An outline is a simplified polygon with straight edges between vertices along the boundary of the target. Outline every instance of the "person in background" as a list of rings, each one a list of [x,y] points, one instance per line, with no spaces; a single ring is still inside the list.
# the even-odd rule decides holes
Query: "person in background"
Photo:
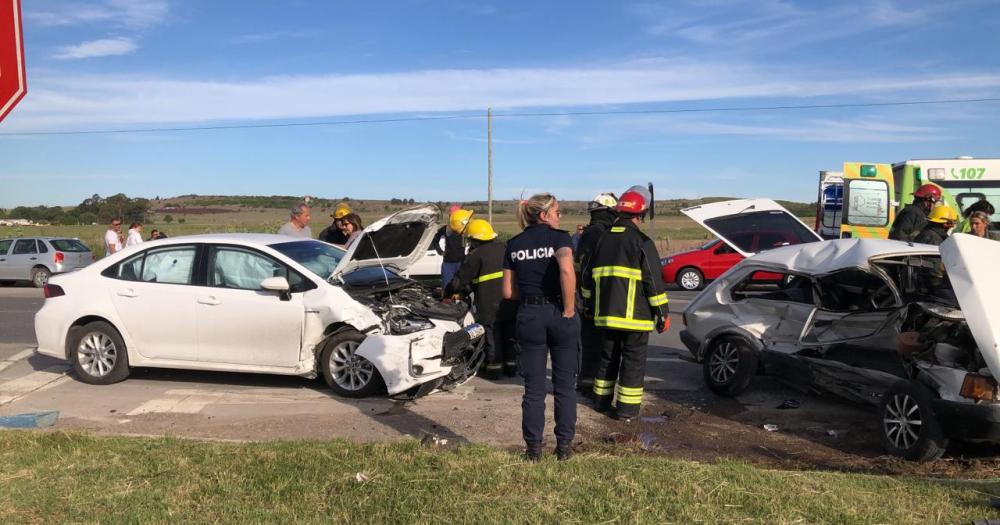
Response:
[[[301,238],[312,239],[311,229],[308,225],[311,219],[310,208],[306,203],[298,203],[291,208],[290,213],[290,220],[286,223],[278,230],[277,234]]]
[[[437,253],[441,255],[443,260],[441,268],[442,280],[442,288],[447,286],[458,271],[466,256],[464,238],[464,232],[474,213],[472,210],[468,210],[453,206],[449,215],[449,224],[440,228],[432,242],[432,245]]]
[[[594,407],[599,411],[610,410],[614,397],[617,401],[612,417],[627,421],[639,416],[644,387],[646,358],[649,335],[654,329],[662,334],[669,325],[666,290],[660,273],[659,254],[652,240],[639,229],[649,209],[649,202],[637,191],[628,190],[619,198],[615,209],[619,218],[601,239],[592,256],[581,272],[584,280],[580,290],[589,305],[600,340],[601,354],[593,382]]]
[[[152,229],[151,234],[149,239],[150,241],[159,239],[163,239],[167,238],[167,235],[161,232],[157,229]]]
[[[940,201],[942,196],[941,189],[933,184],[923,184],[913,194],[913,202],[905,206],[897,215],[890,229],[889,239],[913,242],[927,224],[929,214],[936,203]]]
[[[467,234],[470,240],[470,252],[453,278],[444,291],[446,297],[455,294],[473,294],[476,321],[486,329],[485,348],[486,357],[482,376],[487,379],[499,379],[502,374],[512,377],[516,372],[516,356],[513,331],[514,319],[517,309],[514,301],[504,299],[502,292],[503,261],[506,248],[505,242],[495,240],[498,236],[487,220],[474,219],[467,225]]]
[[[939,246],[948,236],[949,230],[954,227],[958,217],[957,212],[948,205],[941,205],[934,208],[927,217],[927,223],[922,230],[912,242]]]
[[[123,244],[120,229],[122,223],[121,219],[116,218],[111,221],[109,228],[105,234],[104,240],[106,251],[106,256],[109,256],[123,249]]]
[[[576,426],[576,377],[579,367],[579,339],[580,327],[575,304],[576,283],[571,242],[568,232],[559,229],[561,213],[558,201],[550,193],[536,194],[518,205],[518,218],[523,231],[508,242],[503,265],[503,295],[505,299],[517,299],[519,303],[515,326],[515,338],[518,350],[518,367],[524,382],[524,393],[522,401],[522,432],[526,447],[525,457],[533,462],[541,459],[544,433],[547,359],[551,357],[555,415],[556,455],[559,460],[570,459]]]
[[[968,218],[970,229],[967,233],[979,237],[994,240],[1000,240],[1000,232],[990,231],[990,217],[985,211],[974,211]],[[956,230],[959,228],[956,225]]]
[[[347,240],[344,244],[345,249],[351,246],[355,240],[359,237],[363,229],[363,227],[360,216],[354,213],[350,213],[341,218],[341,232]]]
[[[339,203],[336,207],[334,213],[330,215],[334,220],[332,224],[320,232],[318,239],[324,242],[337,245],[344,245],[348,242],[341,229],[342,220],[345,216],[351,213],[350,207],[345,203]]]
[[[591,218],[580,239],[579,244],[574,250],[574,265],[576,269],[578,288],[585,280],[581,271],[588,263],[601,239],[618,217],[613,209],[617,204],[617,198],[614,193],[606,192],[597,195],[588,203],[587,208]],[[585,307],[581,309],[581,347],[582,351],[581,364],[577,386],[578,390],[582,392],[589,392],[592,388],[593,380],[601,354],[599,337],[595,329],[592,314]]]
[[[581,238],[585,228],[581,223],[576,226],[576,232],[571,238],[572,246],[574,253],[578,250],[579,244]]]
[[[979,212],[985,213],[988,217],[995,214],[994,206],[987,200],[982,199],[967,207],[963,212],[963,220],[956,225],[954,232],[968,233],[971,229],[971,218],[974,213]]]
[[[141,233],[142,233],[142,224],[137,222],[133,222],[130,226],[127,235],[125,245],[126,247],[141,244],[143,241]]]

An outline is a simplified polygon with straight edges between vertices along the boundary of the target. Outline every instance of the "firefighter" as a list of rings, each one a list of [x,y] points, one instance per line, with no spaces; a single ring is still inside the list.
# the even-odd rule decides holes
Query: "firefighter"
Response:
[[[585,228],[580,238],[579,244],[574,254],[574,264],[577,271],[577,278],[578,286],[582,285],[584,281],[580,272],[587,264],[599,240],[603,236],[616,220],[614,208],[617,203],[617,197],[612,193],[601,193],[588,203],[587,209],[591,217],[589,225]],[[593,320],[585,308],[581,308],[581,347],[582,351],[580,372],[578,378],[577,387],[580,392],[588,392],[592,387],[594,375],[600,356],[600,350],[594,327]]]
[[[518,369],[524,381],[524,394],[522,402],[522,431],[526,446],[526,457],[534,462],[540,459],[544,431],[547,359],[551,356],[555,414],[556,456],[560,461],[571,457],[576,424],[576,376],[579,370],[579,340],[580,328],[575,303],[576,281],[569,233],[559,229],[561,216],[560,205],[552,195],[543,192],[519,203],[518,216],[523,232],[508,241],[503,268],[503,293],[505,298],[519,300],[516,318],[515,335],[518,352]]]
[[[627,421],[638,416],[642,398],[647,346],[650,332],[655,329],[661,333],[668,327],[667,295],[659,271],[659,256],[654,242],[639,229],[648,209],[647,199],[638,192],[630,190],[621,195],[615,208],[619,218],[601,239],[586,269],[587,284],[581,289],[587,299],[600,340],[601,355],[594,380],[593,391],[596,410],[605,411],[611,409],[612,399],[617,393],[617,401],[612,417]]]
[[[332,224],[320,232],[318,239],[331,244],[344,246],[347,242],[347,237],[340,229],[342,220],[348,215],[352,213],[348,204],[342,202],[337,205],[334,212],[331,216],[334,220]]]
[[[928,220],[928,216],[935,204],[940,201],[942,196],[941,189],[933,184],[923,184],[912,194],[914,198],[913,202],[904,207],[897,215],[891,227],[889,234],[889,239],[911,242],[921,233]]]
[[[927,223],[922,230],[916,237],[913,242],[938,246],[948,237],[948,231],[955,226],[958,216],[957,212],[949,206],[945,205],[941,205],[934,208],[929,214]]]
[[[470,241],[470,251],[456,275],[445,289],[445,295],[472,293],[476,312],[476,319],[486,330],[485,348],[486,359],[482,376],[488,379],[499,379],[502,373],[512,377],[516,370],[516,357],[513,338],[513,325],[516,308],[514,301],[502,299],[502,267],[506,246],[503,242],[495,240],[498,235],[487,221],[473,218],[465,229]]]
[[[448,285],[460,267],[466,256],[466,249],[464,239],[465,230],[474,213],[473,211],[453,206],[449,214],[449,224],[440,228],[432,242],[433,247],[442,258],[441,272],[442,276],[442,288]]]

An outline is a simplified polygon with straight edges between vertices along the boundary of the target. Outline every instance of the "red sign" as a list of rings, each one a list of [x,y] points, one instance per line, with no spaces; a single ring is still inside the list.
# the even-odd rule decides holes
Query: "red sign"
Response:
[[[20,0],[0,0],[0,121],[2,121],[18,102],[23,98],[27,91],[21,19]]]

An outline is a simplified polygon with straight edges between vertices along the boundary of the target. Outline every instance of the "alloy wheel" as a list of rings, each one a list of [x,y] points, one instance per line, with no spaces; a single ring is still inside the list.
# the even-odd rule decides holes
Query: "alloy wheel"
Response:
[[[737,346],[731,342],[726,341],[719,344],[709,357],[709,371],[713,380],[720,384],[724,384],[731,380],[735,375],[739,364],[739,354]]]
[[[82,338],[77,348],[77,358],[83,370],[88,374],[94,377],[103,377],[109,374],[113,369],[117,360],[117,349],[113,339],[101,332],[90,332]]]
[[[687,290],[696,290],[700,286],[701,282],[701,278],[696,272],[692,271],[686,271],[681,275],[680,282],[681,287]]]
[[[330,372],[337,385],[347,390],[356,391],[365,387],[372,379],[374,375],[374,366],[365,358],[355,353],[360,343],[353,341],[343,341],[334,348],[330,355]]]
[[[897,448],[905,450],[914,446],[918,441],[923,423],[919,405],[911,396],[904,394],[897,394],[886,404],[886,412],[883,418],[884,431],[886,436]]]

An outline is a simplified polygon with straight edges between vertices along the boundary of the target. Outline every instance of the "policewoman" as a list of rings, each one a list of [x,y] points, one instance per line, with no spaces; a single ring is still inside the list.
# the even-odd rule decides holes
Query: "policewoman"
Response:
[[[505,298],[518,300],[519,304],[515,328],[515,337],[518,349],[518,364],[525,388],[522,403],[522,429],[528,459],[535,461],[541,459],[545,408],[547,358],[551,356],[555,414],[556,455],[561,461],[571,457],[576,421],[576,377],[579,370],[579,337],[580,323],[575,311],[576,278],[574,269],[571,238],[567,232],[559,229],[561,212],[557,200],[551,195],[543,192],[521,202],[518,209],[518,218],[523,232],[510,240],[504,257],[503,274],[503,293]]]

